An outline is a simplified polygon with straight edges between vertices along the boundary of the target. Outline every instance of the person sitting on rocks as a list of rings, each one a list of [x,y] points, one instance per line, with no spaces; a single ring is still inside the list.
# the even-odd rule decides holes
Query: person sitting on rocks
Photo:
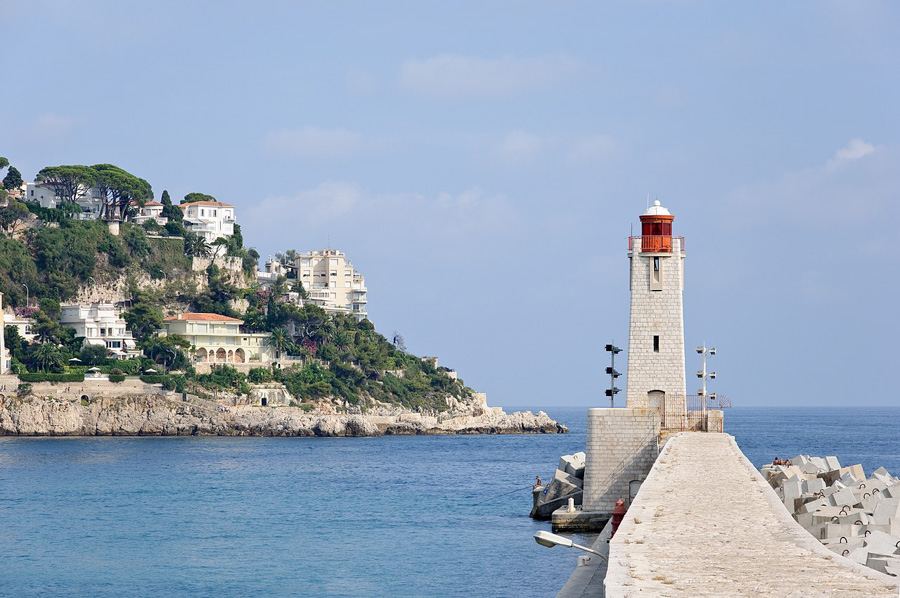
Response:
[[[542,482],[541,478],[539,476],[535,476],[536,480],[536,483],[534,484],[534,488],[537,488],[543,485]]]
[[[788,466],[792,466],[792,462],[791,459],[787,458],[786,458],[783,463],[783,465]]]
[[[772,464],[775,465],[783,465],[783,463],[781,459],[777,457],[773,460]]]

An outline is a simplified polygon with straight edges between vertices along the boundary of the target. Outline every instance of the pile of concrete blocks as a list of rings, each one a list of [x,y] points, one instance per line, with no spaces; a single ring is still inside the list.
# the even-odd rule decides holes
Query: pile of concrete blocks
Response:
[[[867,478],[861,465],[842,467],[836,457],[811,457],[807,455],[797,455],[790,465],[766,465],[761,468],[762,474],[772,486],[796,521],[831,550],[856,562],[887,574],[900,577],[900,479],[889,474],[883,467],[876,470]]]
[[[554,473],[553,478],[541,488],[534,488],[540,492],[536,494],[531,517],[539,519],[549,519],[553,511],[566,503],[571,496],[577,506],[582,504],[582,492],[585,468],[585,452],[579,452],[572,455],[564,455],[560,458],[557,469]]]

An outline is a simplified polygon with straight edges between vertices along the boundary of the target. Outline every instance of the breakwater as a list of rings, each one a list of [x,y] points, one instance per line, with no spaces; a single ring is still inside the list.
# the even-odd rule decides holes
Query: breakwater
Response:
[[[610,545],[610,562],[605,580],[606,596],[721,596],[762,595],[797,596],[826,595],[853,597],[898,596],[897,580],[827,550],[789,516],[775,492],[743,454],[729,434],[682,433],[669,440],[653,467]]]
[[[251,436],[376,436],[383,435],[567,433],[567,429],[544,413],[521,412],[506,414],[499,408],[465,410],[436,414],[406,412],[395,409],[356,414],[323,414],[309,413],[297,407],[240,405],[230,406],[192,396],[184,400],[180,394],[163,392],[83,395],[78,392],[48,396],[32,395],[24,397],[4,396],[0,403],[0,436],[61,436],[134,435],[178,436],[191,435]]]
[[[799,524],[829,549],[860,564],[893,576],[900,576],[900,480],[881,467],[867,477],[861,463],[843,468],[836,457],[811,457],[807,455],[798,455],[784,463],[764,465],[760,470],[784,503],[788,511]]]

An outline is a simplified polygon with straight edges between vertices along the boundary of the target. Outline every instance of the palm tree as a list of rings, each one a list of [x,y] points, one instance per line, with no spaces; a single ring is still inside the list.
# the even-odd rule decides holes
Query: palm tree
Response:
[[[34,351],[31,356],[31,360],[35,367],[41,371],[56,370],[61,370],[64,365],[64,361],[59,349],[52,343],[46,342],[39,345]]]
[[[287,331],[283,328],[275,328],[265,340],[264,344],[273,348],[276,353],[276,359],[280,359],[282,353],[286,353],[293,347],[293,343]]]
[[[209,244],[203,236],[192,233],[186,233],[184,240],[185,255],[192,257],[208,257],[211,252],[211,248]]]

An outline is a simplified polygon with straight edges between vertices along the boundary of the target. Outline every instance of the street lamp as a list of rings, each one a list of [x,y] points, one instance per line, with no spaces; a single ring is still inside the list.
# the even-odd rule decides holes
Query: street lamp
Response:
[[[552,548],[556,545],[573,548],[577,548],[584,551],[601,557],[604,561],[608,561],[606,556],[590,548],[576,544],[572,540],[543,530],[541,530],[535,533],[534,538],[537,543],[543,546]]]
[[[30,292],[27,284],[23,283],[22,284],[26,291],[26,308],[29,304],[30,300]]]

